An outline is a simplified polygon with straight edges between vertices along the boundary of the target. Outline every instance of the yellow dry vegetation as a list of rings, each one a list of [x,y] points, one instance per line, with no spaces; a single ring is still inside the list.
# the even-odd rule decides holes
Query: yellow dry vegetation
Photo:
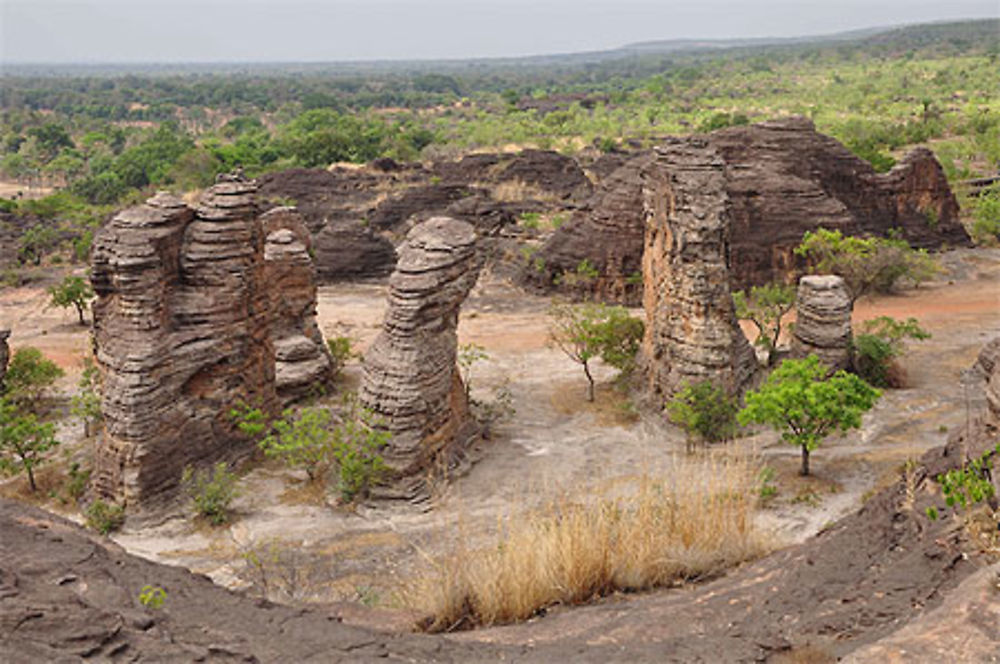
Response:
[[[577,604],[618,591],[644,590],[707,577],[767,552],[767,539],[754,525],[753,513],[757,502],[759,464],[749,455],[726,451],[692,459],[679,459],[668,480],[642,476],[614,494],[594,497],[591,490],[564,493],[539,508],[515,514],[500,523],[494,545],[486,550],[471,548],[467,534],[460,535],[450,554],[432,561],[431,571],[405,593],[407,601],[425,617],[419,627],[429,631],[443,631],[526,620],[545,607],[557,604]]]

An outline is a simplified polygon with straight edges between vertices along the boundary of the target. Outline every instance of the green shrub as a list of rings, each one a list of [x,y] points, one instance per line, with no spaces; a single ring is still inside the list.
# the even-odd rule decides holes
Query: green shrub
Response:
[[[3,385],[3,395],[12,402],[34,413],[40,408],[40,402],[45,393],[65,373],[55,363],[45,358],[41,351],[37,348],[25,346],[16,350],[9,363]]]
[[[333,365],[333,372],[335,376],[339,375],[349,360],[357,356],[357,354],[353,347],[353,342],[351,338],[344,336],[338,336],[326,340],[327,346],[330,353]]]
[[[166,592],[163,588],[158,586],[146,585],[141,590],[139,594],[139,601],[145,607],[153,609],[158,609],[162,608],[167,596]]]
[[[197,514],[205,518],[213,525],[221,525],[228,522],[230,518],[230,504],[239,495],[238,478],[235,473],[229,472],[226,462],[219,462],[209,471],[197,472],[189,467],[185,469],[182,478],[182,483],[186,488],[193,502]]]
[[[118,530],[124,524],[125,518],[125,511],[123,506],[115,504],[110,504],[100,499],[91,503],[86,510],[85,514],[87,526],[103,535],[107,535],[112,532]]]
[[[880,387],[902,387],[903,377],[901,371],[894,367],[894,360],[904,353],[906,339],[924,340],[930,338],[930,334],[920,327],[916,319],[911,317],[905,321],[900,321],[887,316],[881,316],[865,322],[862,326],[863,333],[854,336],[852,342],[854,367],[858,374],[873,386]]]
[[[1000,240],[1000,187],[996,186],[984,191],[977,198],[974,204],[973,215],[972,237],[977,244],[992,246]]]
[[[726,391],[709,380],[705,380],[692,384],[685,384],[666,405],[666,410],[671,421],[686,430],[691,449],[691,437],[695,436],[704,443],[716,443],[731,439],[735,434],[737,427],[736,416],[738,407],[734,399],[729,396]]]
[[[355,400],[351,400],[343,420],[333,431],[332,453],[338,464],[338,489],[342,500],[347,503],[365,495],[372,486],[380,481],[388,469],[381,455],[381,451],[387,446],[391,438],[391,433],[381,428],[382,424],[371,411],[360,407]]]
[[[333,418],[330,411],[326,408],[312,407],[299,410],[288,409],[283,412],[282,418],[273,421],[271,433],[258,443],[266,456],[281,458],[288,466],[304,468],[311,482],[320,479],[328,468],[331,461],[332,427]]]

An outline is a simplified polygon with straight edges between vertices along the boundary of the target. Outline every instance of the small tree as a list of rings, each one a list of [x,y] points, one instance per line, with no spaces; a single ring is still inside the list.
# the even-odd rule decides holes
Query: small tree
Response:
[[[83,362],[84,368],[78,385],[79,391],[71,398],[71,414],[80,419],[84,426],[84,434],[86,438],[92,435],[92,425],[100,421],[101,415],[100,377],[98,369],[90,358],[86,357]]]
[[[472,373],[473,366],[478,362],[489,359],[489,356],[484,347],[473,343],[459,345],[457,356],[457,363],[460,370],[465,392],[466,399],[469,400],[471,395]]]
[[[301,467],[305,470],[310,481],[316,481],[329,466],[332,449],[332,415],[328,409],[316,407],[304,408],[297,412],[291,408],[283,411],[282,418],[274,421],[272,431],[259,444],[266,456],[282,458],[289,466]]]
[[[930,333],[920,327],[917,320],[912,317],[903,322],[887,316],[881,316],[863,323],[863,333],[855,336],[852,342],[855,368],[860,375],[871,384],[877,387],[902,387],[901,371],[893,371],[893,361],[905,352],[905,343],[906,339],[924,340],[931,337]]]
[[[381,455],[382,450],[389,444],[391,433],[384,429],[382,424],[372,411],[361,407],[355,398],[348,397],[346,404],[346,411],[342,420],[333,430],[332,454],[338,465],[338,488],[343,502],[350,502],[359,496],[365,495],[372,485],[379,481],[388,469]]]
[[[65,373],[55,363],[45,358],[39,349],[32,347],[22,347],[15,352],[8,366],[4,381],[4,395],[13,403],[32,412],[37,412],[42,395]]]
[[[710,380],[704,380],[693,384],[685,384],[666,405],[666,410],[671,421],[685,429],[688,435],[688,448],[690,452],[692,434],[705,443],[721,442],[732,438],[737,428],[736,415],[738,408],[736,402],[721,388],[717,386]]]
[[[14,403],[4,398],[0,398],[0,470],[7,473],[16,474],[23,471],[27,474],[31,491],[37,491],[34,469],[44,463],[46,452],[59,444],[55,437],[55,425],[51,423],[40,423],[34,414],[24,412]]]
[[[936,262],[923,250],[915,250],[897,234],[887,238],[843,236],[840,231],[821,228],[815,231],[808,231],[804,234],[802,243],[796,248],[795,253],[806,258],[816,272],[836,274],[843,277],[853,304],[858,298],[871,292],[889,292],[902,282],[909,282],[915,286],[935,275],[940,269]]]
[[[213,525],[222,525],[230,520],[230,506],[232,502],[239,494],[238,479],[237,475],[229,470],[226,462],[219,462],[213,466],[211,471],[202,471],[196,472],[190,467],[185,468],[182,478],[182,484],[186,487],[198,514],[206,518]]]
[[[871,409],[881,393],[856,376],[840,370],[828,377],[829,370],[815,355],[801,360],[786,360],[772,372],[760,388],[746,394],[746,405],[738,415],[738,421],[744,425],[752,422],[769,425],[779,432],[785,442],[800,446],[802,454],[801,475],[809,476],[809,454],[830,434],[837,431],[844,433],[861,425],[861,415]]]
[[[95,295],[89,283],[81,277],[69,275],[61,283],[50,288],[51,304],[63,308],[72,306],[76,309],[80,325],[86,325],[84,312],[89,300]]]
[[[732,294],[737,318],[750,320],[758,330],[758,335],[754,343],[766,350],[768,365],[770,365],[781,334],[782,319],[794,306],[796,295],[794,287],[779,283],[774,283],[763,286],[753,286],[749,292],[737,291]]]
[[[599,357],[608,364],[627,374],[634,368],[636,355],[644,328],[642,321],[631,317],[624,308],[589,303],[581,305],[559,304],[551,309],[552,322],[550,328],[551,339],[570,359],[581,365],[588,382],[587,400],[592,402],[594,398],[594,380],[590,370],[590,361]]]

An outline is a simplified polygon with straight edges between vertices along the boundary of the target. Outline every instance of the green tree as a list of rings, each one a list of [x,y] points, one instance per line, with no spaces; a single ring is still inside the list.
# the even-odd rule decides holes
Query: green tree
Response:
[[[49,292],[51,296],[51,305],[61,307],[75,307],[80,325],[87,325],[84,316],[84,311],[94,294],[90,284],[87,280],[79,276],[67,275],[62,282],[49,288]]]
[[[911,317],[903,322],[887,316],[881,316],[865,322],[862,326],[863,333],[854,336],[852,343],[854,354],[854,366],[859,375],[876,387],[901,387],[901,379],[892,372],[893,361],[904,353],[906,339],[923,340],[931,337],[930,333],[920,327],[917,320]]]
[[[37,491],[34,470],[45,461],[45,453],[59,444],[55,437],[55,423],[40,423],[34,413],[23,411],[17,404],[5,398],[0,398],[0,469],[6,473],[16,474],[23,471],[27,474],[31,491]]]
[[[91,358],[87,357],[83,361],[84,366],[78,386],[79,390],[71,399],[71,414],[83,421],[85,438],[92,435],[92,425],[100,421],[102,415],[101,410],[100,377],[98,369]]]
[[[753,286],[749,292],[737,291],[732,294],[737,318],[750,320],[759,332],[754,344],[761,346],[766,351],[769,365],[770,365],[781,334],[782,319],[794,306],[796,295],[795,289],[791,286],[779,283],[774,283],[763,286]]]
[[[802,455],[801,475],[809,475],[809,455],[829,435],[835,432],[845,433],[849,430],[860,427],[862,415],[872,408],[881,393],[855,375],[840,371],[828,377],[828,369],[815,355],[801,360],[786,360],[774,370],[760,388],[746,394],[746,405],[737,416],[740,424],[756,423],[769,425],[780,433],[783,441],[800,447]]]
[[[722,388],[717,386],[710,380],[704,380],[693,384],[685,384],[666,405],[666,410],[671,421],[685,429],[688,436],[688,448],[690,452],[692,434],[705,443],[721,442],[732,438],[737,428],[736,416],[738,408],[736,402]]]
[[[55,363],[45,358],[39,349],[32,347],[23,347],[16,350],[8,366],[4,382],[4,396],[16,405],[33,412],[37,411],[40,401],[46,390],[52,387],[58,378],[65,374]]]
[[[342,500],[346,503],[366,494],[372,485],[379,482],[388,469],[380,453],[391,441],[391,433],[384,429],[383,424],[372,411],[361,407],[355,398],[348,397],[343,418],[333,431],[332,454],[338,465],[338,488]]]
[[[906,282],[916,286],[934,276],[941,269],[925,250],[914,250],[906,241],[897,236],[891,236],[887,238],[844,236],[840,231],[821,228],[815,231],[808,231],[804,234],[802,243],[794,250],[796,254],[806,258],[814,272],[836,274],[844,278],[852,303],[862,296],[874,292],[889,292],[900,284]]]
[[[581,305],[557,304],[551,310],[550,337],[554,344],[572,360],[581,365],[588,382],[587,400],[592,402],[594,398],[594,381],[590,368],[591,361],[597,358],[627,374],[634,368],[636,355],[643,332],[642,320],[632,318],[624,308],[591,303]]]

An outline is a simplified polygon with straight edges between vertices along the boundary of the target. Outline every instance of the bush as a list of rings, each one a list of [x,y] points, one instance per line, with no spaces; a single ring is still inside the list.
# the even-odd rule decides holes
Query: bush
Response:
[[[379,428],[381,424],[371,411],[360,407],[352,400],[343,421],[333,431],[333,455],[338,464],[338,489],[342,500],[347,503],[365,495],[373,485],[379,482],[388,469],[381,455],[381,451],[387,446],[391,438],[391,434],[383,429]]]
[[[334,376],[339,375],[349,360],[357,356],[353,348],[353,343],[351,338],[344,336],[338,336],[326,340],[327,346],[331,356],[333,372]]]
[[[318,480],[328,468],[330,463],[332,439],[332,415],[327,408],[314,407],[301,409],[298,413],[292,409],[285,410],[281,418],[273,422],[271,433],[258,444],[267,457],[280,457],[288,466],[304,468],[310,481]]]
[[[900,321],[887,316],[881,316],[863,323],[863,333],[855,336],[852,341],[854,366],[857,373],[869,383],[877,387],[903,387],[903,371],[894,365],[894,360],[905,352],[904,344],[906,339],[924,340],[930,338],[930,334],[920,327],[916,319],[911,317],[905,321]]]
[[[230,518],[230,503],[240,494],[237,486],[238,478],[235,473],[229,472],[226,462],[218,462],[210,472],[195,472],[190,467],[186,468],[182,477],[182,484],[186,487],[194,505],[197,514],[205,518],[213,525],[221,525],[228,522]]]
[[[12,402],[23,408],[35,412],[39,409],[41,398],[65,372],[53,362],[45,358],[39,349],[32,347],[23,347],[16,350],[9,363],[3,385],[3,394]]]
[[[117,530],[125,523],[125,509],[120,505],[107,503],[99,498],[91,503],[88,507],[85,513],[87,526],[103,535],[107,535],[112,532]]]
[[[980,193],[974,204],[973,216],[972,237],[977,244],[992,246],[1000,240],[1000,187],[995,186]]]
[[[686,384],[665,406],[671,421],[684,429],[688,435],[688,446],[690,451],[692,435],[697,436],[703,443],[715,443],[732,439],[737,429],[736,415],[738,407],[734,399],[709,379],[693,384]]]

